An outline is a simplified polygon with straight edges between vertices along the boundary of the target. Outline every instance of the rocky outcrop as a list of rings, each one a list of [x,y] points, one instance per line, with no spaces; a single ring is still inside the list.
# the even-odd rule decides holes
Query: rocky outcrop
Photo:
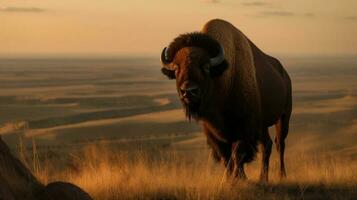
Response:
[[[22,162],[12,155],[9,149],[0,136],[0,200],[69,200],[92,200],[92,198],[84,191],[80,188],[72,184],[63,182],[57,182],[51,183],[46,186],[40,183],[34,175],[24,166]]]
[[[12,194],[14,194],[15,199],[33,199],[35,193],[44,187],[23,164],[22,162],[12,155],[9,149],[0,137],[0,178],[4,184],[6,184],[12,190]]]
[[[92,200],[88,193],[87,193],[80,188],[75,185],[69,183],[61,182],[55,182],[47,185],[44,189],[41,195],[41,200]]]
[[[6,181],[4,179],[0,178],[0,200],[15,200],[13,193],[10,187]]]

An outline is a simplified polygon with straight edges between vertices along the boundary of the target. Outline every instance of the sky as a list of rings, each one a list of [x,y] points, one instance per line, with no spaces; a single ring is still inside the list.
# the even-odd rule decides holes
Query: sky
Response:
[[[218,18],[227,20],[238,28],[260,48],[267,53],[271,54],[304,56],[308,55],[329,56],[343,56],[357,55],[357,0],[272,0],[268,1],[238,0],[106,0],[0,0],[0,56],[48,55],[96,55],[153,56],[161,53],[162,48],[178,35],[186,32],[199,31],[205,23],[211,19]]]

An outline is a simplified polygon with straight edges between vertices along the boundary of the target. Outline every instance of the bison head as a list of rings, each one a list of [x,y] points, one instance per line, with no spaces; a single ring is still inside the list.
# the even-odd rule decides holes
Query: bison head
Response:
[[[199,117],[201,105],[206,101],[210,101],[210,92],[215,79],[223,73],[227,67],[227,63],[224,57],[224,51],[221,45],[215,40],[206,34],[200,33],[192,33],[188,34],[182,35],[175,39],[169,46],[164,48],[161,55],[161,59],[163,66],[161,72],[171,79],[176,79],[176,83],[177,89],[180,99],[186,110],[186,114],[189,119]]]

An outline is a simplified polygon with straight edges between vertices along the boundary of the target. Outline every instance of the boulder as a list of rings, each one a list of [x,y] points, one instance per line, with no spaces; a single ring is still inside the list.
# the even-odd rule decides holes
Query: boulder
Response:
[[[0,135],[0,200],[69,200],[92,200],[92,198],[84,191],[80,188],[72,184],[63,182],[54,182],[47,185],[46,187],[37,180],[37,179],[25,165],[18,159],[12,155],[8,147],[2,140]]]
[[[8,183],[4,179],[0,177],[0,200],[15,200],[13,193]]]
[[[3,183],[7,185],[2,187],[4,194],[9,194],[6,192],[6,188],[10,188],[12,192],[14,199],[22,199],[20,200],[34,199],[34,194],[38,191],[44,187],[36,178],[31,172],[20,160],[13,156],[7,146],[0,137],[0,175]]]
[[[43,200],[92,200],[88,193],[87,193],[77,186],[73,184],[64,182],[54,182],[49,184],[48,184],[40,195],[40,199]]]

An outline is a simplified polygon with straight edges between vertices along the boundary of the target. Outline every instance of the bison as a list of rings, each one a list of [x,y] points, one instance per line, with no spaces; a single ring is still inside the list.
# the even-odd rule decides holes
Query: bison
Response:
[[[257,47],[240,31],[230,23],[219,19],[215,19],[206,23],[200,32],[196,32],[183,34],[174,39],[161,53],[162,73],[171,79],[176,79],[177,92],[185,110],[186,115],[189,120],[194,119],[199,121],[207,138],[207,142],[210,147],[215,158],[224,163],[229,175],[237,179],[245,179],[244,164],[253,160],[256,154],[258,142],[262,147],[262,165],[260,177],[262,181],[268,181],[269,162],[272,146],[272,142],[267,128],[275,124],[276,130],[275,143],[280,156],[280,174],[282,178],[286,176],[284,161],[285,140],[289,130],[289,124],[292,108],[292,96],[291,81],[288,74],[278,59],[264,53]]]

